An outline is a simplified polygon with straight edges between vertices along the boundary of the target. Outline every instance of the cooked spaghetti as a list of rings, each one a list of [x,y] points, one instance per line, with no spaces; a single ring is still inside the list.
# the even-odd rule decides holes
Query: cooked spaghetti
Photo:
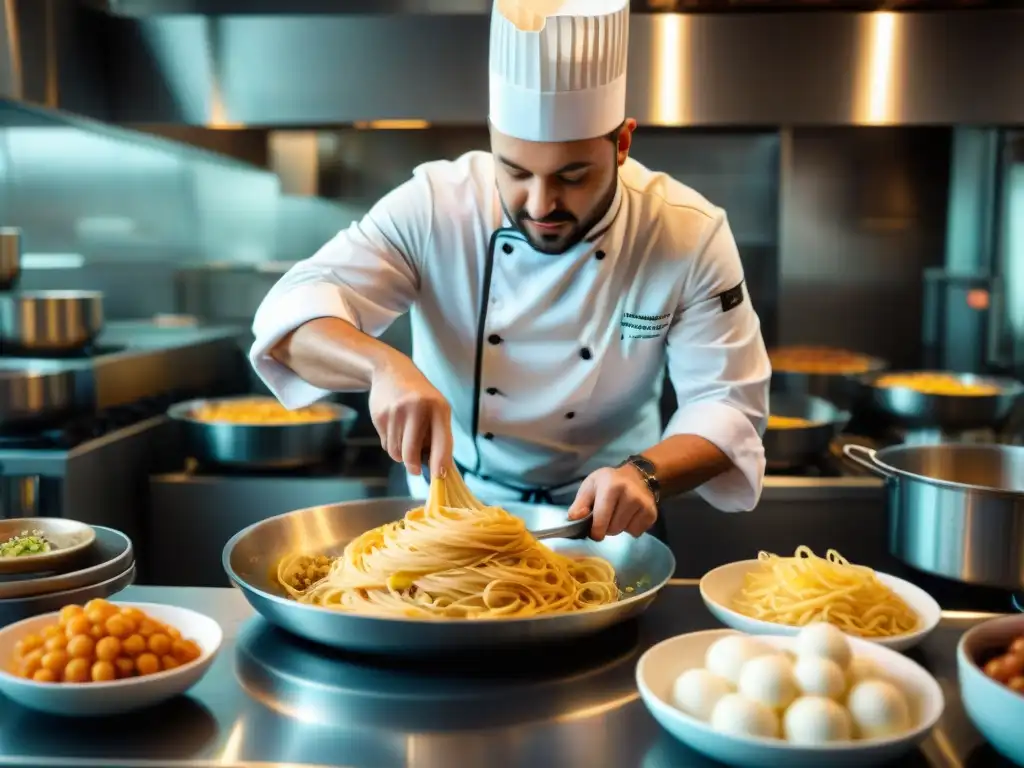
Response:
[[[744,585],[733,602],[732,608],[748,617],[784,625],[803,626],[813,622],[829,622],[848,634],[869,638],[891,637],[912,632],[918,626],[918,616],[906,603],[878,578],[872,569],[851,564],[835,550],[829,550],[825,558],[818,557],[806,546],[797,547],[794,557],[784,557],[761,551],[758,555],[761,567],[758,571],[746,574]]]
[[[520,618],[583,611],[619,600],[614,568],[604,559],[594,557],[576,558],[561,555],[544,546],[527,531],[523,520],[497,507],[486,507],[473,496],[457,471],[450,467],[444,479],[432,478],[427,504],[409,511],[403,519],[370,530],[350,542],[322,578],[310,583],[321,567],[316,555],[300,553],[287,556],[278,564],[277,579],[291,597],[300,602],[335,610],[380,617],[430,619],[489,619]]]

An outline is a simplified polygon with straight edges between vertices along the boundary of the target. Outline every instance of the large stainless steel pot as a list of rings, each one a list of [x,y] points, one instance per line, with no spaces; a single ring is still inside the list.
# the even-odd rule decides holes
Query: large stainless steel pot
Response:
[[[967,583],[1014,589],[1024,588],[1024,446],[950,444],[895,446],[876,451],[855,445],[844,445],[845,456],[886,480],[891,553],[906,563],[925,572]]]
[[[303,638],[337,648],[370,653],[411,655],[569,639],[596,633],[642,613],[675,571],[675,560],[667,546],[648,534],[635,539],[625,534],[601,540],[547,540],[545,545],[565,554],[602,556],[614,566],[620,586],[633,586],[634,593],[615,603],[584,612],[526,619],[471,621],[426,621],[373,618],[319,608],[291,601],[275,582],[276,565],[282,557],[293,552],[313,550],[327,554],[340,554],[347,542],[370,529],[398,519],[423,502],[412,498],[392,498],[350,502],[295,511],[258,522],[234,535],[225,546],[222,561],[230,580],[239,587],[254,609],[273,624]],[[507,503],[506,510],[523,518],[530,530],[555,527],[566,520],[566,508]]]
[[[0,296],[0,348],[22,352],[57,354],[77,351],[91,344],[99,334],[104,325],[103,294],[98,291],[32,291]]]
[[[854,407],[869,409],[901,427],[912,429],[938,428],[948,432],[959,432],[1000,426],[1010,415],[1024,391],[1024,384],[1009,378],[986,377],[969,374],[948,374],[965,384],[983,384],[995,386],[999,392],[989,395],[963,395],[929,394],[907,387],[878,386],[877,382],[883,375],[899,375],[892,372],[880,372],[857,377],[856,383],[859,390]]]
[[[805,466],[826,455],[831,441],[843,430],[850,418],[850,414],[839,409],[824,399],[799,394],[772,392],[770,399],[770,415],[803,419],[809,422],[807,426],[779,428],[772,428],[770,421],[763,437],[763,443],[767,463],[770,468],[777,469]]]
[[[20,361],[0,359],[0,431],[8,430],[51,421],[69,414],[75,409],[75,384],[74,375],[72,371],[50,370]]]
[[[226,398],[218,400],[192,400],[176,404],[168,410],[168,416],[181,423],[188,454],[202,463],[257,469],[288,469],[318,463],[339,449],[355,422],[358,414],[352,409],[338,404],[321,404],[332,409],[335,415],[331,420],[282,424],[252,425],[235,423],[206,421],[195,417],[195,412],[204,404],[236,399],[251,399],[251,395],[238,398]]]
[[[15,286],[20,275],[20,257],[21,253],[20,242],[20,229],[4,227],[0,229],[0,292],[5,292],[10,290]]]

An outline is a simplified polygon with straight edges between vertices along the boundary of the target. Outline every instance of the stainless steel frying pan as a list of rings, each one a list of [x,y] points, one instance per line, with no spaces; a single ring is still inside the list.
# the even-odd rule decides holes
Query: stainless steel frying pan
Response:
[[[884,375],[893,375],[892,371],[864,375],[855,379],[859,388],[856,401],[857,408],[868,408],[899,426],[912,429],[937,428],[952,432],[998,427],[1008,418],[1024,392],[1024,385],[1014,379],[941,372],[952,376],[962,383],[993,385],[997,391],[990,395],[931,394],[901,386],[879,386],[878,381]]]
[[[773,469],[785,469],[805,466],[819,459],[827,453],[831,441],[842,432],[850,418],[850,414],[836,407],[824,399],[801,394],[771,392],[769,408],[771,415],[806,420],[806,425],[774,429],[770,424],[763,437],[765,455],[768,466]]]
[[[556,539],[545,543],[554,550],[568,556],[601,556],[610,562],[623,595],[617,602],[580,612],[520,619],[435,621],[369,617],[298,603],[287,598],[275,580],[276,565],[284,555],[305,549],[338,555],[349,541],[368,530],[398,519],[421,502],[411,498],[362,500],[295,511],[257,522],[233,536],[224,548],[222,560],[226,573],[258,613],[276,626],[301,637],[335,648],[378,654],[416,656],[426,653],[488,647],[505,647],[578,638],[593,634],[643,613],[675,571],[675,559],[667,546],[648,533],[636,538],[624,533],[601,541]],[[565,511],[557,508],[507,504],[508,511],[524,518],[531,531],[555,527],[564,519]]]

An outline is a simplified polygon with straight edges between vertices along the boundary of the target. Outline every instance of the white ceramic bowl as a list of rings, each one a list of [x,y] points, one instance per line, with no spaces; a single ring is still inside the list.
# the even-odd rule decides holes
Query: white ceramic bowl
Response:
[[[997,751],[1018,765],[1024,765],[1024,696],[987,677],[980,667],[991,657],[1003,653],[1014,638],[1024,634],[1024,615],[1013,615],[986,621],[972,628],[961,637],[957,649],[957,663],[960,693],[965,710],[975,726]]]
[[[784,625],[748,617],[731,609],[730,604],[743,587],[746,574],[756,571],[763,567],[757,559],[731,563],[709,571],[700,581],[700,593],[705,604],[713,615],[726,626],[748,634],[797,635],[801,627]],[[917,631],[894,637],[864,639],[897,651],[907,650],[917,645],[938,626],[941,616],[941,607],[928,593],[911,583],[887,574],[876,572],[878,579],[906,602],[909,607],[917,613],[919,620]]]
[[[877,765],[893,760],[910,751],[934,726],[944,711],[944,698],[938,682],[923,668],[899,653],[857,638],[848,638],[854,655],[868,657],[881,666],[888,678],[897,682],[909,699],[915,725],[912,731],[891,738],[853,741],[819,747],[796,746],[780,739],[730,736],[716,732],[707,724],[680,711],[670,703],[673,683],[687,669],[703,667],[706,650],[718,639],[736,633],[732,630],[711,630],[674,637],[655,645],[642,656],[637,664],[636,679],[642,700],[656,720],[671,734],[688,746],[709,757],[730,765],[758,768],[849,768]],[[760,640],[781,649],[793,650],[795,639],[787,636],[763,636]]]
[[[118,602],[119,607],[135,606],[154,618],[179,630],[184,638],[195,640],[202,652],[198,659],[174,669],[146,676],[99,683],[70,684],[64,683],[40,683],[15,676],[7,671],[7,666],[13,655],[15,643],[26,635],[40,632],[46,626],[57,622],[59,613],[50,613],[23,620],[0,630],[0,692],[22,706],[53,714],[72,716],[102,716],[119,714],[151,706],[185,692],[200,680],[208,670],[222,642],[223,632],[218,623],[209,617],[187,609],[160,604]]]

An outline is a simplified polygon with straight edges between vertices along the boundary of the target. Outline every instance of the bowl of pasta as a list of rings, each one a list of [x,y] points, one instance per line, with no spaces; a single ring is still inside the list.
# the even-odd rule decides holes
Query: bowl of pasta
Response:
[[[821,558],[806,547],[799,547],[792,558],[762,552],[756,560],[734,562],[709,571],[700,581],[701,597],[711,613],[726,626],[752,634],[796,635],[802,627],[815,622],[828,622],[847,634],[899,651],[914,647],[936,628],[941,616],[941,607],[926,591],[904,580],[850,563],[833,549]]]
[[[903,655],[874,643],[846,635],[828,623],[814,623],[802,628],[796,636],[755,636],[730,630],[701,631],[670,638],[650,648],[637,663],[636,680],[643,704],[666,731],[694,750],[726,764],[756,768],[833,768],[892,764],[923,740],[941,717],[945,702],[940,685],[927,670]]]

